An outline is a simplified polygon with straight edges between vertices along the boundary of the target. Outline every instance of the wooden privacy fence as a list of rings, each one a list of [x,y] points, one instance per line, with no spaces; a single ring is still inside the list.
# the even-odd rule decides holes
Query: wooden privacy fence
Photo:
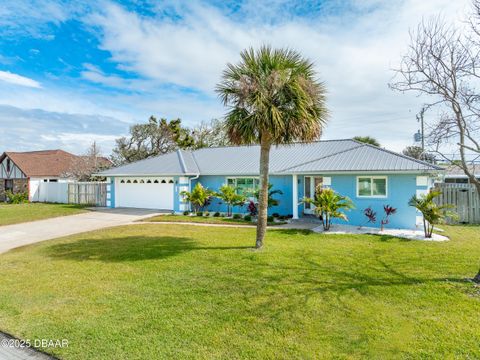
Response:
[[[68,203],[75,204],[79,204],[97,206],[106,206],[107,198],[107,183],[103,182],[78,182],[74,183],[68,183]]]
[[[455,206],[453,210],[458,214],[459,218],[458,220],[447,219],[449,223],[459,223],[480,224],[480,200],[475,186],[472,184],[439,183],[434,186],[441,191],[443,194],[436,199],[437,204],[441,205],[446,204],[451,204]]]

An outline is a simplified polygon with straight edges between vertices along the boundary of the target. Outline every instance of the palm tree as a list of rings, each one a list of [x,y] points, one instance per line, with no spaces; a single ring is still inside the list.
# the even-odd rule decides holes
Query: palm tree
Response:
[[[367,136],[355,136],[353,139],[357,141],[375,146],[379,147],[381,146],[377,139],[373,138],[375,137]]]
[[[266,230],[267,216],[269,157],[271,145],[288,144],[299,141],[310,142],[319,138],[327,118],[324,84],[316,79],[313,63],[302,57],[299,53],[289,49],[273,49],[267,45],[255,50],[251,48],[240,53],[241,61],[237,64],[228,64],[216,89],[223,103],[228,109],[225,119],[225,126],[229,139],[233,144],[242,145],[260,144],[260,184],[259,209],[256,239],[256,248],[261,248]]]
[[[272,190],[273,186],[273,184],[268,184],[267,206],[269,208],[274,206],[278,206],[280,202],[279,200],[274,198],[273,196],[278,194],[279,195],[283,195],[282,191],[278,189],[274,190]],[[257,199],[260,197],[260,189],[258,189],[253,192],[253,196]]]
[[[332,219],[337,218],[348,221],[348,216],[343,212],[354,208],[353,202],[348,197],[340,195],[330,188],[324,188],[320,185],[316,188],[314,198],[304,198],[301,202],[313,204],[315,207],[314,211],[322,220],[324,230],[327,231],[330,229]]]

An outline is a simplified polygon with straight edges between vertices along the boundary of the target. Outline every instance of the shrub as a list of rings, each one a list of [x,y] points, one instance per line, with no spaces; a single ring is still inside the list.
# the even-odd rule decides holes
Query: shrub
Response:
[[[435,203],[434,199],[442,194],[440,191],[432,191],[425,195],[414,196],[409,200],[409,205],[414,207],[423,214],[423,219],[424,233],[426,238],[431,238],[432,236],[434,225],[444,223],[446,218],[447,217],[458,218],[458,215],[448,209],[455,207],[450,204],[439,205]]]
[[[279,218],[280,217],[279,213],[274,213],[271,215],[275,218]]]
[[[252,216],[250,215],[245,215],[243,219],[246,221],[250,221],[248,222],[252,221]]]
[[[250,200],[249,204],[247,208],[248,213],[249,211],[250,216],[256,216],[258,213],[257,204],[255,204],[255,202]]]
[[[9,190],[5,192],[5,193],[9,203],[14,204],[28,203],[28,194],[27,192],[15,193],[15,194],[11,191]]]
[[[204,216],[209,217],[210,215],[209,211],[205,211],[204,214]]]
[[[235,214],[233,214],[233,219],[242,219],[242,215],[237,213]]]
[[[355,207],[352,202],[348,197],[340,195],[330,188],[323,189],[320,184],[316,189],[314,198],[304,198],[302,202],[307,203],[312,203],[315,207],[315,212],[322,221],[324,230],[327,231],[330,229],[332,218],[339,218],[348,221],[348,218],[342,210],[349,210]]]
[[[274,222],[274,217],[272,216],[268,216],[267,218],[267,222]]]
[[[184,215],[186,216],[190,214],[190,211],[184,211],[183,214]]]
[[[282,221],[283,221],[287,219],[289,217],[282,215],[281,215],[277,218]]]
[[[280,202],[276,199],[272,197],[277,194],[279,195],[283,195],[283,192],[280,190],[272,190],[273,185],[269,183],[268,186],[268,203],[267,207],[269,208],[273,206],[278,206]],[[260,189],[257,189],[253,194],[256,199],[259,199],[259,195]]]
[[[201,183],[197,183],[191,192],[186,191],[182,191],[180,194],[185,197],[188,202],[190,202],[193,208],[194,212],[198,212],[210,203],[211,197],[215,194],[210,190],[208,188],[204,188]]]
[[[198,211],[197,213],[196,211],[196,216],[202,217],[203,216],[203,212],[202,211]]]
[[[213,215],[213,217],[220,217],[220,212],[215,212]]]
[[[383,232],[384,225],[388,224],[389,222],[389,217],[394,214],[396,213],[397,209],[392,207],[388,205],[384,205],[384,208],[385,216],[381,221],[381,229]]]
[[[237,190],[235,187],[228,185],[223,185],[215,195],[218,198],[222,200],[227,206],[227,214],[229,217],[232,213],[232,208],[235,206],[243,206],[246,200],[245,195],[237,194]]]

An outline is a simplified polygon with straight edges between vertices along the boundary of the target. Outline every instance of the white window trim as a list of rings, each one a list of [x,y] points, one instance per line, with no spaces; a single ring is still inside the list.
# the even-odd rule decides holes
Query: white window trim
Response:
[[[258,184],[257,190],[260,186],[260,179],[259,177],[251,176],[229,176],[227,177],[226,178],[225,185],[229,185],[229,181],[230,179],[235,180],[234,183],[235,181],[234,187],[237,188],[237,179],[250,179],[257,180]],[[251,197],[249,197],[249,199],[254,199]]]
[[[356,197],[359,198],[387,198],[388,196],[388,176],[372,176],[366,175],[364,176],[357,176],[356,179]],[[360,195],[359,192],[359,179],[362,178],[368,178],[373,182],[374,179],[385,179],[385,186],[386,194],[384,195]]]

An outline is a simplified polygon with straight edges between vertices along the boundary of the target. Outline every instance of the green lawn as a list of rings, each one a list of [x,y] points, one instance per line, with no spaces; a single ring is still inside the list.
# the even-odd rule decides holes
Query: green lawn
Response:
[[[216,359],[257,358],[261,359],[318,358],[480,358],[480,289],[464,279],[474,275],[480,263],[480,227],[448,227],[447,232],[452,238],[451,242],[439,243],[400,240],[385,236],[312,234],[304,231],[278,229],[268,231],[264,251],[253,251],[254,229],[183,226],[163,224],[140,224],[102,230],[25,247],[0,255],[0,328],[17,336],[30,339],[69,339],[69,348],[48,350],[65,359],[143,359],[166,358]]]
[[[256,226],[256,224],[251,221],[247,221],[242,219],[237,219],[221,217],[205,216],[197,216],[175,215],[161,215],[153,217],[142,220],[144,222],[179,222],[184,223],[188,222],[193,223],[219,224],[238,225],[247,225]],[[281,225],[287,222],[269,222],[268,225]]]
[[[10,204],[0,205],[0,226],[38,220],[55,217],[77,214],[85,211],[84,206],[71,204],[59,204],[37,203],[27,203],[23,204]]]

